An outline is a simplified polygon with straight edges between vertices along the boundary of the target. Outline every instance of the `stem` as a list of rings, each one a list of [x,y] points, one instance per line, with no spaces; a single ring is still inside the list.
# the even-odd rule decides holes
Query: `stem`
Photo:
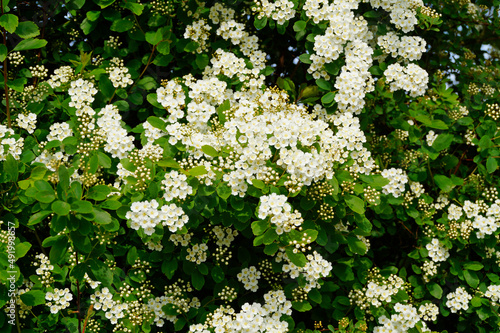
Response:
[[[20,333],[21,333],[21,330],[19,320],[19,316],[18,311],[15,311],[16,320],[16,324],[17,332]]]
[[[137,81],[141,79],[141,77],[142,77],[149,66],[151,62],[152,56],[153,56],[156,49],[156,45],[154,45],[151,53],[148,59],[146,66],[140,74],[138,78],[135,81],[134,79],[134,83],[129,89],[129,94],[132,90],[132,89],[135,85]]]

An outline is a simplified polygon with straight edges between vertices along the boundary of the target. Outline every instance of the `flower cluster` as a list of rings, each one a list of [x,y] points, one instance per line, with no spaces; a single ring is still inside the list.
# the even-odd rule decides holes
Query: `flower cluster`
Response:
[[[157,100],[170,114],[168,121],[173,123],[184,116],[184,112],[182,110],[185,104],[185,95],[182,87],[179,83],[174,80],[170,80],[156,91],[157,95]]]
[[[426,136],[426,141],[428,146],[432,146],[432,145],[437,137],[438,136],[434,131],[430,130]]]
[[[379,269],[373,269],[373,272],[369,274],[368,284],[361,289],[355,289],[350,291],[349,296],[351,304],[355,304],[363,310],[367,309],[371,306],[378,307],[383,306],[382,302],[389,303],[392,301],[392,296],[396,295],[401,290],[405,288],[404,280],[398,276],[393,274],[386,278],[381,275]]]
[[[169,240],[173,242],[176,246],[180,245],[184,247],[189,245],[189,243],[191,239],[192,234],[188,233],[184,234],[172,234],[170,235]]]
[[[109,77],[112,83],[114,88],[125,88],[133,83],[133,79],[132,81],[131,76],[127,67],[125,67],[122,60],[118,58],[113,58],[110,62],[110,66],[106,69],[109,75]]]
[[[165,178],[160,182],[163,184],[162,189],[165,192],[163,196],[166,201],[171,201],[176,198],[183,199],[192,194],[192,187],[186,182],[187,176],[183,174],[181,174],[177,171],[173,170],[165,174]]]
[[[30,112],[26,115],[22,114],[18,114],[17,119],[17,125],[21,128],[25,129],[28,133],[32,134],[36,128],[36,122],[37,118],[36,114]]]
[[[64,122],[65,123],[53,123],[50,127],[50,131],[46,139],[47,142],[55,140],[58,140],[62,142],[64,139],[73,135],[73,132],[68,123]]]
[[[399,197],[405,190],[405,184],[408,183],[408,178],[405,172],[401,169],[392,168],[390,169],[386,169],[381,172],[382,176],[390,181],[387,185],[383,186],[382,192],[385,194],[392,194],[396,197]]]
[[[414,60],[420,60],[422,53],[426,51],[426,44],[425,40],[420,37],[416,36],[403,36],[400,38],[395,32],[390,32],[385,35],[378,37],[378,42],[379,46],[383,49],[385,53],[391,54],[392,57],[397,58],[398,56],[411,61]]]
[[[111,153],[112,157],[116,157],[121,159],[127,157],[128,152],[134,149],[133,141],[134,137],[129,135],[126,129],[121,126],[122,119],[118,109],[115,105],[108,104],[98,112],[99,119],[96,121],[105,139],[104,151]]]
[[[71,81],[70,87],[68,91],[69,96],[70,94],[71,100],[68,106],[80,109],[87,105],[88,105],[94,101],[94,95],[98,92],[93,83],[80,78],[75,81]]]
[[[455,313],[461,310],[467,310],[469,307],[469,302],[472,298],[473,297],[469,294],[467,292],[463,287],[458,287],[455,291],[448,294],[447,297],[446,306],[450,309],[452,313]]]
[[[214,226],[212,230],[213,233],[216,239],[216,244],[219,246],[224,246],[229,247],[231,243],[235,240],[235,238],[238,234],[238,230],[233,230],[229,227],[223,228],[220,226]]]
[[[247,268],[244,268],[241,272],[237,274],[237,280],[244,284],[244,288],[247,290],[251,290],[252,292],[256,292],[258,289],[258,280],[259,280],[261,276],[261,272],[257,270],[256,266],[251,266]]]
[[[94,281],[89,277],[87,273],[85,273],[84,278],[85,282],[89,284],[92,289],[94,289],[98,287],[101,283],[100,281]]]
[[[198,48],[191,52],[195,53],[195,52],[199,53],[203,52],[207,50],[207,41],[210,35],[211,26],[207,24],[206,20],[202,19],[194,22],[191,25],[187,25],[184,34],[184,38],[188,39],[188,38],[198,43]]]
[[[105,287],[100,290],[96,291],[93,295],[90,296],[91,302],[94,306],[94,310],[101,310],[105,312],[105,317],[113,324],[117,324],[118,320],[119,319],[125,316],[123,312],[128,309],[128,303],[121,303],[117,301],[113,300],[113,296],[107,287]]]
[[[287,21],[291,19],[295,16],[294,4],[292,1],[284,0],[278,0],[273,2],[266,0],[257,0],[253,9],[258,13],[258,18],[260,19],[264,17],[270,18],[278,22],[278,24],[283,25]]]
[[[200,243],[202,244],[196,244],[191,247],[192,248],[187,248],[187,253],[186,259],[199,265],[207,260],[207,254],[208,246],[204,243]]]
[[[438,239],[437,238],[433,238],[431,242],[426,245],[426,249],[428,250],[428,254],[431,259],[435,262],[446,261],[446,260],[449,256],[449,252],[445,247],[440,244]]]
[[[213,314],[209,316],[205,324],[200,324],[190,325],[189,333],[208,333],[212,331],[217,332],[251,333],[266,332],[283,333],[288,332],[288,323],[281,320],[282,315],[291,315],[291,309],[292,303],[286,299],[285,294],[283,290],[272,290],[264,295],[265,304],[263,305],[256,303],[251,304],[247,303],[243,304],[240,312],[236,314],[234,309],[222,307],[218,308]]]
[[[271,215],[270,222],[276,225],[276,233],[281,234],[284,232],[288,232],[298,227],[302,224],[303,220],[300,213],[296,210],[292,213],[292,206],[287,201],[287,197],[283,195],[278,195],[273,193],[269,195],[261,197],[258,215],[259,219],[264,219]]]
[[[399,63],[388,65],[388,68],[384,72],[387,83],[390,83],[390,90],[394,91],[402,89],[410,93],[410,96],[415,97],[423,95],[427,87],[428,79],[428,73],[416,64],[409,64],[405,67],[401,66]]]
[[[378,322],[383,325],[374,328],[373,332],[376,333],[388,333],[386,332],[403,333],[408,332],[408,330],[414,327],[420,321],[420,317],[418,316],[417,309],[410,304],[404,305],[400,303],[395,303],[394,310],[398,313],[391,315],[390,319],[383,315],[378,318]],[[431,332],[426,326],[423,321],[421,331],[424,332]]]
[[[159,203],[154,199],[150,201],[136,202],[132,203],[130,210],[126,213],[126,217],[130,222],[130,227],[135,230],[143,229],[146,235],[151,235],[154,233],[156,225],[161,224],[168,227],[171,232],[175,232],[184,226],[184,224],[188,222],[188,216],[184,214],[184,212],[181,207],[179,207],[174,204],[166,205],[162,206],[158,211]]]
[[[315,251],[313,253],[306,256],[307,262],[304,267],[299,267],[294,264],[290,262],[287,256],[284,258],[289,262],[283,265],[283,272],[289,272],[291,278],[296,278],[300,275],[304,276],[307,282],[303,289],[308,292],[314,288],[322,288],[318,281],[321,277],[327,277],[332,269],[332,265],[329,261],[324,259],[320,254]]]
[[[406,33],[412,31],[418,22],[416,8],[424,7],[422,0],[402,1],[380,0],[369,0],[369,1],[373,8],[378,8],[380,7],[389,13],[391,20],[389,21],[398,28],[402,30]]]
[[[0,161],[6,160],[8,154],[10,154],[15,158],[13,159],[19,160],[24,144],[24,138],[17,139],[14,135],[14,131],[6,126],[0,124]]]
[[[490,285],[484,295],[485,297],[490,298],[493,302],[498,303],[500,300],[500,285]]]
[[[73,298],[73,296],[68,288],[62,289],[54,288],[53,292],[47,292],[45,296],[46,301],[46,305],[49,307],[52,314],[55,314],[61,310],[69,307],[69,303]]]
[[[420,305],[418,310],[420,318],[423,320],[428,321],[433,321],[437,320],[437,317],[439,313],[439,309],[437,305],[432,303],[426,303]]]

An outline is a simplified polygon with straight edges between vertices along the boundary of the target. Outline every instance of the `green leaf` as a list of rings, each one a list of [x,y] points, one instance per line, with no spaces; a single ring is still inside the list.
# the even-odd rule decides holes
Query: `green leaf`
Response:
[[[194,41],[190,41],[184,48],[184,51],[187,52],[194,52],[198,49],[199,45],[198,43]]]
[[[95,21],[100,17],[101,11],[88,11],[86,14],[87,19],[90,21]]]
[[[34,23],[30,21],[26,21],[24,22],[20,22],[15,32],[19,36],[24,39],[37,37],[40,33],[38,26]]]
[[[35,199],[43,203],[50,203],[55,200],[55,194],[53,190],[49,191],[40,191],[35,194]]]
[[[135,23],[133,21],[126,19],[118,19],[120,20],[113,21],[113,22],[110,28],[111,31],[120,32],[124,32],[128,31],[132,29]]]
[[[363,15],[364,17],[369,18],[377,18],[381,15],[377,12],[372,10],[372,11],[365,12]]]
[[[157,48],[158,52],[164,55],[166,55],[170,54],[170,42],[168,41],[161,41],[157,46]]]
[[[344,198],[345,201],[351,210],[359,214],[363,214],[365,211],[364,205],[364,201],[358,197],[351,195],[345,195]]]
[[[303,267],[307,264],[307,260],[305,256],[302,252],[298,251],[297,253],[294,253],[294,248],[289,246],[285,250],[288,257],[292,263],[299,267]]]
[[[16,259],[18,259],[24,257],[32,246],[29,242],[22,242],[15,245],[15,253]]]
[[[98,224],[107,224],[111,223],[112,219],[110,214],[107,212],[99,208],[95,207],[93,207],[93,212],[95,217],[94,221]]]
[[[348,246],[351,252],[363,255],[366,253],[367,249],[366,245],[359,239],[355,236],[354,235],[347,237]]]
[[[94,2],[102,8],[105,8],[109,6],[115,2],[117,0],[93,0]]]
[[[123,3],[122,2],[121,6],[128,9],[133,13],[138,16],[142,14],[144,7],[145,6],[139,3],[127,2]]]
[[[443,175],[434,175],[434,180],[440,189],[447,193],[448,192],[450,192],[455,186],[451,179]]]
[[[10,154],[8,154],[3,164],[3,169],[5,173],[7,176],[7,180],[11,182],[17,182],[18,176],[18,163],[16,159]]]
[[[315,288],[314,288],[309,291],[308,296],[311,300],[319,304],[322,303],[322,296],[319,290]]]
[[[166,275],[168,279],[172,279],[172,278],[176,271],[178,267],[178,261],[175,259],[170,259],[172,260],[167,260],[163,261],[161,268],[162,273]]]
[[[131,266],[134,265],[135,262],[138,258],[137,248],[134,246],[132,246],[129,250],[127,254],[127,264]]]
[[[486,166],[488,173],[490,173],[490,174],[496,171],[497,167],[498,167],[497,163],[497,159],[491,156],[490,155],[487,159]]]
[[[146,32],[145,37],[146,40],[149,44],[156,45],[161,42],[163,38],[163,34],[161,28],[155,31],[150,31]]]
[[[194,270],[191,274],[191,281],[194,288],[199,291],[202,289],[205,283],[205,281],[204,277],[198,270]]]
[[[85,18],[80,25],[80,29],[82,30],[85,35],[87,35],[94,30],[97,26],[97,22],[95,21],[91,21],[87,18]]]
[[[311,64],[312,62],[312,60],[310,58],[310,54],[305,53],[305,54],[300,55],[299,58],[300,61],[305,64]]]
[[[41,290],[31,290],[29,291],[24,293],[20,295],[20,297],[23,303],[27,306],[35,306],[43,304],[45,304],[45,294],[46,293]]]
[[[437,299],[441,299],[442,297],[443,291],[440,285],[434,282],[426,284],[426,287],[431,295]]]
[[[334,92],[330,92],[326,94],[321,98],[321,102],[325,105],[331,104],[334,100],[335,96],[335,94]]]
[[[68,3],[68,0],[66,0],[66,5],[69,10],[78,10],[82,8],[85,3],[85,0],[70,0]]]
[[[463,266],[464,269],[468,270],[477,271],[481,270],[484,266],[482,263],[475,261],[469,261],[471,262],[466,262]]]
[[[59,186],[60,184],[62,188],[65,189],[69,188],[69,173],[65,165],[63,164],[62,163],[59,167],[58,171],[59,181]]]
[[[28,223],[28,225],[34,225],[39,223],[43,221],[43,219],[44,219],[52,213],[52,211],[50,210],[48,211],[42,211],[30,216]]]
[[[176,160],[172,158],[167,158],[159,161],[158,160],[158,165],[162,167],[167,167],[177,169],[181,168],[180,167],[180,166]]]
[[[66,202],[58,200],[54,202],[53,202],[51,206],[52,210],[57,214],[63,216],[68,215],[70,211],[71,205]]]
[[[317,79],[316,81],[316,85],[321,89],[325,91],[330,91],[332,88],[330,82],[324,79]]]
[[[6,59],[8,51],[7,47],[4,44],[0,44],[0,62],[2,62]]]
[[[96,280],[96,281],[100,281],[105,287],[110,287],[113,279],[113,274],[109,267],[107,265],[100,261],[96,259],[90,259],[89,262],[91,270]]]
[[[258,19],[255,17],[254,23],[254,27],[258,30],[260,30],[264,28],[267,24],[267,18],[268,17],[264,16],[260,19]]]
[[[65,235],[60,235],[63,237],[58,238],[52,245],[52,247],[49,253],[49,260],[53,263],[57,263],[62,259],[63,259],[68,249],[68,237]]]
[[[292,302],[292,308],[300,312],[306,312],[311,310],[312,308],[311,304],[309,302],[305,301],[300,301],[302,302]]]
[[[209,59],[208,55],[204,54],[198,54],[196,57],[196,63],[197,65],[200,69],[204,69],[209,63]]]
[[[81,200],[80,200],[73,202],[71,205],[71,209],[76,212],[86,214],[92,213],[93,211],[93,207],[91,203],[87,201]]]
[[[477,288],[477,287],[479,284],[479,279],[477,275],[478,274],[473,271],[467,270],[464,270],[463,274],[466,281],[472,288]]]
[[[445,150],[446,149],[450,146],[453,141],[454,136],[452,134],[445,133],[438,135],[438,136],[434,141],[432,145],[433,148],[437,151]]]
[[[13,33],[14,33],[18,25],[19,21],[17,16],[12,14],[3,14],[0,18],[0,26],[4,27],[8,32]]]
[[[204,145],[201,147],[203,152],[204,153],[209,156],[214,157],[215,157],[219,156],[219,152],[214,148],[209,145]]]
[[[275,254],[279,249],[279,245],[276,243],[273,243],[266,245],[263,252],[268,255],[272,256],[276,255]]]
[[[147,122],[152,126],[156,128],[161,130],[165,130],[166,125],[165,121],[159,118],[160,117],[151,116],[147,118]]]
[[[272,244],[278,237],[278,235],[275,230],[275,229],[270,228],[264,233],[263,238],[263,244],[268,245]]]
[[[22,51],[27,50],[38,49],[44,47],[47,43],[48,42],[44,39],[35,39],[30,38],[23,40],[17,44],[13,50],[14,51]]]
[[[102,152],[98,151],[97,154],[99,165],[100,165],[105,168],[110,168],[111,166],[111,159],[109,156]]]
[[[263,189],[265,187],[265,183],[262,181],[258,179],[252,179],[252,182],[253,186],[254,186],[259,189]]]
[[[332,270],[337,277],[341,280],[345,282],[346,281],[350,281],[354,280],[354,274],[351,267],[348,265],[343,263],[339,263],[335,265],[334,266]]]
[[[17,78],[19,79],[9,80],[7,83],[8,87],[16,91],[20,92],[24,91],[24,86],[27,82],[27,79],[25,78]]]
[[[211,271],[211,275],[215,283],[220,283],[225,280],[225,275],[221,267],[219,266],[214,266]]]
[[[254,221],[251,225],[252,231],[255,236],[257,236],[263,234],[269,227],[269,223],[266,221],[262,221],[262,220],[260,221]]]
[[[293,28],[294,31],[297,32],[305,30],[307,25],[307,22],[299,20],[300,21],[295,22]]]
[[[229,100],[225,100],[217,109],[217,111],[219,118],[219,122],[223,125],[226,121],[226,117],[224,113],[224,111],[226,111],[230,109],[230,102]]]
[[[232,192],[231,188],[225,184],[224,183],[220,183],[217,187],[217,190],[216,188],[217,193],[222,199],[226,200],[231,196]]]
[[[194,167],[187,171],[187,173],[193,176],[198,176],[203,175],[207,173],[207,171],[204,165],[202,165]]]
[[[115,210],[119,209],[122,205],[119,201],[115,200],[106,200],[99,205],[99,207],[106,209]]]
[[[99,201],[105,200],[107,197],[111,192],[110,188],[106,185],[97,185],[91,188],[90,188],[88,192],[86,198],[91,199]]]

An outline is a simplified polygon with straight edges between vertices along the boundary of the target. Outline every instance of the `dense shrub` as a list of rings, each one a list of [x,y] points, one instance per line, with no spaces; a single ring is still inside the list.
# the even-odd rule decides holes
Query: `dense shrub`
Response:
[[[3,0],[0,4],[3,111],[0,117],[0,214],[1,218],[0,269],[0,329],[4,332],[218,332],[484,332],[499,328],[500,206],[498,168],[500,138],[498,92],[499,1],[448,1],[326,0],[233,1],[105,0],[27,1]]]

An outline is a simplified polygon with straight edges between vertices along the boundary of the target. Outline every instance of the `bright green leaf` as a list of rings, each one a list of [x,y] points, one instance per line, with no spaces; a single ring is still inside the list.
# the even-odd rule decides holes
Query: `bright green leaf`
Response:
[[[18,43],[13,50],[14,51],[22,51],[27,50],[38,49],[44,47],[47,43],[48,42],[44,39],[35,39],[30,38],[23,40]]]

